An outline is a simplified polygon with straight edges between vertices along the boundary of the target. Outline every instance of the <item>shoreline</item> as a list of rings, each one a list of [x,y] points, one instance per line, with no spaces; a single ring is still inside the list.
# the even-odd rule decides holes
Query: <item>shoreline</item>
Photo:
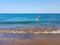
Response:
[[[52,30],[0,30],[0,34],[36,34],[47,33],[56,33],[60,34],[60,31]]]

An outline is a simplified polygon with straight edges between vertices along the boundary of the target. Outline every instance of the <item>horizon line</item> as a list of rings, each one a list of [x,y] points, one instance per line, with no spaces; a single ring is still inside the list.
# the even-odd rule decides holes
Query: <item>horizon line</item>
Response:
[[[60,14],[60,13],[0,13],[1,14]]]

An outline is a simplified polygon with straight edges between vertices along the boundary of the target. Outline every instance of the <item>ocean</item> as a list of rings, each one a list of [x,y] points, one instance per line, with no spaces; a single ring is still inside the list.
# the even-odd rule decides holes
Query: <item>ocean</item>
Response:
[[[57,29],[59,33],[60,31],[60,14],[0,14],[0,30],[37,30],[42,29],[46,28],[44,29],[49,28],[56,28],[56,31]],[[27,34],[29,33],[25,34],[8,34],[10,33],[6,34],[1,34],[0,32],[0,44],[3,45],[8,45],[12,44],[17,45],[17,44],[21,45],[25,45],[25,44],[29,45],[33,44],[31,45],[39,45],[39,44],[43,45],[47,44],[46,45],[52,44],[50,45],[57,45],[58,44],[59,45],[60,43],[60,34],[58,33],[54,34],[56,33],[53,33],[49,34],[51,33],[44,34],[46,33],[42,34]]]
[[[17,30],[15,29],[23,30],[27,30],[32,29],[30,30],[43,28],[46,27],[44,28],[52,27],[59,28],[60,26],[60,14],[0,14],[0,29],[3,30],[4,29],[9,30],[7,29],[12,30]],[[36,20],[37,17],[39,20]]]

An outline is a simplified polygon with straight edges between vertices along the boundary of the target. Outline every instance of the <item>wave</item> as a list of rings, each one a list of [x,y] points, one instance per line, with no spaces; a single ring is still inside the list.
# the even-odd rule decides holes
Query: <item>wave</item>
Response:
[[[23,21],[19,22],[0,22],[0,24],[32,24],[30,23],[36,24],[38,22],[36,21]]]

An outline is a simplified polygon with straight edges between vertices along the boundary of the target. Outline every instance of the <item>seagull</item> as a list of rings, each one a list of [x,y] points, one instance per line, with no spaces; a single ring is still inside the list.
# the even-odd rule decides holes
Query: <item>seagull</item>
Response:
[[[39,21],[39,16],[37,16],[36,19],[36,21]]]

